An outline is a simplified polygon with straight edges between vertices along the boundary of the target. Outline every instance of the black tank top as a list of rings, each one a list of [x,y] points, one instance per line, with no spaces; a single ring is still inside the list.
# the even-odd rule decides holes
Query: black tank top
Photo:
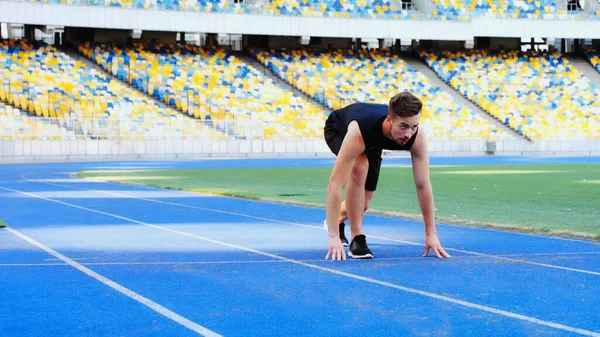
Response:
[[[360,129],[364,142],[366,150],[373,149],[381,149],[407,151],[411,149],[418,133],[418,129],[407,143],[403,145],[392,141],[383,134],[382,125],[388,113],[388,105],[383,104],[361,103],[354,103],[338,110],[332,111],[327,122],[331,124],[340,134],[345,136],[348,129],[348,125],[354,120],[356,120]]]

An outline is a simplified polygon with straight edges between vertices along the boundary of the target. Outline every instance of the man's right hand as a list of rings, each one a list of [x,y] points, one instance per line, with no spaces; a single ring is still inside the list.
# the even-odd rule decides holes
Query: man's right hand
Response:
[[[329,240],[329,250],[325,258],[327,260],[331,255],[331,260],[346,260],[346,257],[345,250],[340,239],[338,234],[338,236],[336,237],[330,237]]]

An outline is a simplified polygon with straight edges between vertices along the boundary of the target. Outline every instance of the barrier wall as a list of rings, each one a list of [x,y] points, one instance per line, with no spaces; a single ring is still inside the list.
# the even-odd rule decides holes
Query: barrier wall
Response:
[[[156,140],[0,140],[0,161],[57,159],[58,160],[80,159],[125,158],[144,158],[161,157],[176,158],[217,156],[218,157],[303,156],[332,156],[324,140],[177,140],[160,139]],[[533,143],[524,140],[495,142],[495,151],[488,153],[488,145],[487,141],[469,140],[431,140],[429,145],[430,155],[435,156],[496,154],[494,155],[600,155],[600,141],[540,141]],[[386,156],[402,155],[407,156],[407,152],[385,151]]]

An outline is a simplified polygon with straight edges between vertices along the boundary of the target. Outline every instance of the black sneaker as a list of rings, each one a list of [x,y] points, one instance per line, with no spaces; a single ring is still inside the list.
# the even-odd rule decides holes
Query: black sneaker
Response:
[[[372,259],[373,255],[371,251],[368,247],[366,241],[366,236],[362,234],[354,237],[350,245],[348,256],[357,259]]]
[[[348,247],[348,240],[345,235],[345,223],[343,222],[339,224],[339,231],[340,239],[344,247]],[[327,229],[328,229],[327,223],[325,219],[324,221],[324,228]]]

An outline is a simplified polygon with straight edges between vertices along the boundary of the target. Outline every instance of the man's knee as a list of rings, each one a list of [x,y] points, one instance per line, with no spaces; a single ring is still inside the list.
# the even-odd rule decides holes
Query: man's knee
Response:
[[[353,180],[361,185],[364,185],[368,172],[368,161],[365,155],[361,155],[356,158],[352,169],[351,178]]]

